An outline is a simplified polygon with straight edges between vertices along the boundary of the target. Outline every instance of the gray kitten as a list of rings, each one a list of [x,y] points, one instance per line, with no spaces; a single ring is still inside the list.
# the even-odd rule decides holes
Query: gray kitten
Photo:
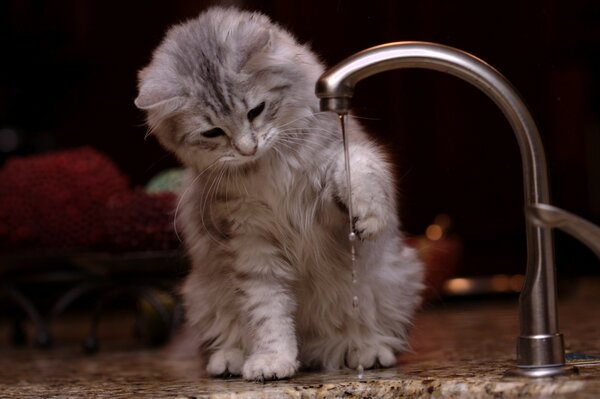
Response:
[[[314,93],[315,82],[324,69],[314,54],[262,14],[213,7],[192,20],[171,28],[153,55],[152,62],[139,73],[139,94],[134,104],[147,112],[148,126],[164,147],[173,152],[188,169],[188,181],[177,208],[178,218],[193,267],[182,288],[187,324],[197,348],[208,356],[207,371],[212,375],[235,374],[250,380],[291,378],[300,366],[332,369],[396,365],[396,354],[407,347],[407,329],[421,298],[423,271],[414,250],[405,245],[399,227],[391,169],[381,149],[371,141],[355,121],[349,121],[349,135],[353,185],[352,202],[356,218],[358,284],[352,284],[347,215],[344,202],[348,198],[340,129],[336,114],[318,112],[318,101]],[[361,298],[358,310],[351,305],[354,294]]]

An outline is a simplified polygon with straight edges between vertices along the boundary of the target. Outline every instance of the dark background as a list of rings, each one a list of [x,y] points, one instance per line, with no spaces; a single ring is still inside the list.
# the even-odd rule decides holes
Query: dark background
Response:
[[[143,184],[160,171],[177,163],[151,139],[144,141],[143,114],[134,107],[137,71],[147,63],[168,26],[194,16],[212,4],[235,4],[247,9],[261,10],[295,34],[301,42],[308,42],[329,66],[364,48],[390,41],[423,40],[457,47],[480,57],[501,71],[519,90],[537,120],[547,150],[554,203],[600,224],[600,87],[600,5],[592,1],[457,1],[253,0],[233,2],[177,0],[160,1],[4,0],[0,5],[0,164],[6,157],[90,145],[110,156],[137,186]],[[370,118],[363,121],[376,136],[389,147],[396,160],[405,230],[419,235],[439,212],[452,217],[454,233],[461,237],[465,245],[464,273],[523,272],[525,261],[521,163],[516,140],[501,112],[483,94],[460,80],[431,71],[403,70],[381,74],[359,84],[354,100],[354,114]],[[587,249],[565,235],[557,234],[558,269],[565,273],[596,273],[600,268]]]

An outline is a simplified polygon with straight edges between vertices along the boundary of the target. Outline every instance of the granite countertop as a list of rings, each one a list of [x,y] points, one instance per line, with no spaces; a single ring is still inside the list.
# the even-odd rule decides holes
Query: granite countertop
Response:
[[[262,384],[245,382],[239,379],[209,379],[204,377],[200,362],[194,359],[170,359],[164,350],[136,350],[105,346],[96,356],[83,356],[78,346],[57,344],[55,348],[45,351],[26,348],[12,348],[0,342],[0,398],[52,398],[86,397],[103,398],[137,397],[196,398],[357,398],[431,397],[442,398],[467,397],[529,397],[590,398],[600,397],[600,365],[579,367],[579,374],[568,377],[536,379],[505,377],[503,373],[514,365],[517,328],[517,298],[496,300],[466,300],[429,306],[421,312],[415,323],[411,339],[413,352],[402,355],[397,368],[365,372],[362,380],[352,371],[329,373],[302,373],[290,380]],[[600,279],[587,279],[570,295],[560,301],[561,330],[565,336],[567,350],[600,356]]]

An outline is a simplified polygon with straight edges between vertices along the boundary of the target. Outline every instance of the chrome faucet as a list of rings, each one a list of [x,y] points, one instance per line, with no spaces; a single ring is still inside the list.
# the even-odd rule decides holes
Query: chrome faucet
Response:
[[[525,283],[519,299],[520,317],[520,335],[517,341],[517,366],[508,374],[536,377],[570,374],[574,369],[566,365],[563,337],[558,328],[557,296],[553,241],[551,228],[558,227],[573,235],[594,249],[600,257],[600,228],[574,215],[549,205],[550,199],[546,159],[539,133],[531,114],[509,81],[488,64],[465,52],[442,45],[420,42],[396,42],[373,47],[355,54],[340,63],[323,74],[316,84],[316,94],[320,99],[321,110],[344,114],[348,113],[355,86],[360,80],[383,71],[405,68],[424,68],[448,73],[469,82],[489,96],[504,113],[516,135],[522,160],[524,182],[527,244],[527,266]]]

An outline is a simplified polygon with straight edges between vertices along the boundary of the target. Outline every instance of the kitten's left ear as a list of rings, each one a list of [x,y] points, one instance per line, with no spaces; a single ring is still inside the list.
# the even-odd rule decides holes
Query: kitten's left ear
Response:
[[[260,30],[255,36],[252,41],[249,47],[249,52],[252,53],[258,52],[266,50],[271,47],[272,33],[270,28],[266,28]]]

